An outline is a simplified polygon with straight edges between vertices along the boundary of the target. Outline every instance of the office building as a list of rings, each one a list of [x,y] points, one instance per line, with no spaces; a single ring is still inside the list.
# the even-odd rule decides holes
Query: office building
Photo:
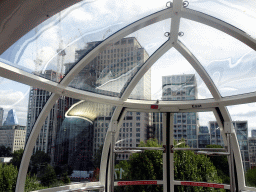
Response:
[[[250,169],[249,153],[248,136],[248,122],[246,121],[233,121],[233,125],[235,129],[237,136],[237,138],[239,145],[242,158],[242,160],[245,171],[249,169]],[[209,122],[210,126],[210,142],[211,144],[220,145],[224,147],[224,143],[220,132],[220,129],[216,121],[211,121]]]
[[[181,75],[163,76],[162,79],[162,100],[166,101],[187,100],[192,100],[197,99],[197,87],[196,78],[194,74],[185,74]],[[178,141],[182,139],[185,139],[187,145],[194,148],[198,148],[198,121],[199,119],[197,113],[187,112],[189,113],[174,113],[174,139]],[[153,113],[152,117],[153,121],[152,123],[155,127],[156,133],[156,138],[162,143],[162,115],[160,114]]]
[[[256,138],[256,129],[252,129],[254,130],[251,130],[251,137]]]
[[[127,86],[127,82],[134,76],[137,71],[143,64],[147,60],[149,56],[143,47],[139,43],[135,37],[130,37],[128,38],[124,38],[117,42],[108,45],[106,49],[96,56],[72,81],[69,86],[80,89],[112,96],[120,96],[123,92],[123,88]],[[149,114],[142,112],[128,112],[124,119],[123,126],[121,127],[117,146],[128,147],[135,147],[139,145],[140,141],[145,141],[147,138],[147,127],[149,124]],[[93,150],[95,154],[102,144],[103,145],[108,127],[111,118],[113,106],[101,106],[100,108],[101,112],[93,124],[94,124],[94,143]],[[132,92],[129,98],[138,99],[151,99],[151,71],[149,70],[141,79],[138,84]],[[101,42],[91,42],[87,44],[86,49],[76,51],[76,60],[78,60],[90,50]],[[68,71],[72,68],[73,63],[65,64],[65,70]],[[129,155],[123,154],[118,157],[118,159],[127,159]]]
[[[40,133],[38,137],[34,148],[34,152],[39,150],[49,154],[51,157],[53,163],[55,149],[54,146],[55,146],[56,132],[60,127],[65,117],[65,109],[67,101],[64,96],[61,96],[57,102],[54,105],[47,117],[43,125]],[[28,140],[29,136],[36,121],[39,115],[47,101],[51,97],[51,93],[47,91],[33,87],[31,87],[29,97],[28,107],[27,122],[27,131],[26,140]],[[42,74],[39,75],[47,79],[52,80],[56,80],[57,76],[56,72],[52,70],[47,70]]]
[[[6,147],[10,147],[12,153],[20,149],[24,149],[26,136],[26,128],[25,126],[15,125],[6,125],[0,127],[0,145],[4,145]]]
[[[3,108],[0,108],[0,126],[4,125],[3,124],[3,118],[4,112]]]
[[[249,159],[251,168],[252,168],[256,167],[256,138],[254,137],[249,137],[248,141],[249,145]]]
[[[204,148],[208,145],[210,145],[210,135],[209,128],[206,126],[199,126],[198,139],[198,147],[200,148]]]

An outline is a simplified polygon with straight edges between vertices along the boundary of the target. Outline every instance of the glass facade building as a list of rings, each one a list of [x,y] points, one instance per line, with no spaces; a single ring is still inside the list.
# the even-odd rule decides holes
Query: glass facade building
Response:
[[[112,192],[121,189],[140,188],[136,191],[158,191],[153,189],[157,188],[165,192],[172,192],[178,188],[182,191],[188,191],[218,188],[231,191],[256,191],[248,181],[244,171],[249,170],[254,161],[254,139],[248,139],[248,130],[255,128],[256,100],[256,66],[256,39],[254,23],[256,23],[256,5],[254,1],[242,0],[225,1],[221,0],[197,1],[174,0],[169,2],[158,0],[140,1],[128,0],[121,4],[119,0],[100,0],[38,1],[25,0],[21,1],[4,1],[0,3],[0,107],[4,112],[0,117],[6,118],[10,109],[15,109],[19,124],[24,127],[27,125],[26,144],[17,177],[16,192],[24,192],[31,157],[35,151],[43,151],[50,155],[51,163],[46,167],[52,167],[56,171],[56,166],[66,167],[71,166],[79,170],[93,170],[91,181],[68,185],[44,191],[58,191],[75,189],[91,191],[96,190]],[[131,160],[135,156],[145,155],[150,148],[139,148],[139,143],[155,136],[161,145],[155,148],[159,153],[159,167],[153,170],[158,176],[151,177],[151,172],[142,178],[128,177],[131,181],[115,181],[115,174],[136,174],[147,171],[144,167],[154,161],[140,160],[142,164],[136,163],[127,170],[119,169],[115,172],[120,160]],[[229,166],[226,171],[231,176],[229,181],[224,181],[221,174],[209,163],[202,169],[201,159],[210,160],[204,155],[214,154],[227,155]],[[207,144],[210,139],[210,144],[227,145],[222,149],[202,149],[197,156],[192,151]],[[177,175],[190,172],[195,164],[200,177],[189,176],[177,179]],[[184,139],[191,148],[177,150],[174,141]],[[179,167],[176,154],[185,155],[189,149],[194,158],[183,158],[179,164],[182,171],[174,170]],[[3,131],[4,137],[1,141],[5,143],[9,136]],[[202,125],[206,125],[209,121],[209,134]],[[43,183],[38,175],[36,184]],[[136,166],[143,171],[133,171]],[[15,144],[22,144],[21,139]],[[140,153],[131,156],[130,153]],[[213,179],[216,175],[221,177]]]

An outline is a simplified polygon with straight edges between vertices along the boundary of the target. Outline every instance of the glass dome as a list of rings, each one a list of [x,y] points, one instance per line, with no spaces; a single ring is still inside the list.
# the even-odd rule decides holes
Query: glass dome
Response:
[[[256,162],[256,131],[254,113],[254,102],[256,102],[255,74],[256,44],[255,35],[256,5],[253,1],[241,0],[228,1],[218,0],[202,1],[198,0],[148,1],[87,0],[60,2],[51,1],[47,2],[25,0],[12,3],[8,1],[1,3],[0,24],[0,105],[0,143],[2,151],[9,151],[1,155],[14,155],[8,166],[12,167],[15,176],[10,187],[17,192],[38,190],[47,191],[165,191],[206,191],[211,190],[256,191],[256,183],[252,179]],[[7,166],[0,163],[1,176],[6,177],[4,170]],[[4,187],[3,191],[10,190]]]

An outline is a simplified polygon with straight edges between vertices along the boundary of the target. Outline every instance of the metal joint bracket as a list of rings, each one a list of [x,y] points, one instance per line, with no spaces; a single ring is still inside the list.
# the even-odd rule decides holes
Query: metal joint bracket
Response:
[[[232,122],[224,122],[224,130],[226,134],[231,134],[232,132]]]
[[[118,122],[116,121],[112,121],[112,126],[111,129],[112,127],[111,131],[113,132],[116,132],[117,130]]]
[[[163,145],[163,149],[164,147],[163,153],[166,153],[166,149],[167,151],[166,146],[167,145]]]
[[[174,145],[170,145],[170,150],[171,148],[170,153],[174,153]]]

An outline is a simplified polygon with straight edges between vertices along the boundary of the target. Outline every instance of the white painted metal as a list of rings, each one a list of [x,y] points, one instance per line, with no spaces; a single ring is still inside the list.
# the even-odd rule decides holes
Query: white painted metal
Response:
[[[255,50],[256,50],[256,40],[243,31],[221,20],[206,14],[193,10],[185,8],[183,8],[181,12],[183,18],[184,18],[202,23],[217,29],[239,40],[248,46]]]
[[[164,153],[163,154],[163,191],[166,192],[167,190],[167,166],[166,161],[167,157],[165,156],[167,156],[167,152],[166,152]],[[166,137],[164,136],[166,133],[166,118],[167,114],[165,113],[162,114],[162,119],[163,123],[162,121],[163,126],[162,129],[163,129],[162,131],[163,145],[165,146],[167,145],[166,141]]]
[[[151,56],[144,64],[131,81],[125,90],[121,98],[122,98],[123,101],[127,100],[132,91],[139,81],[143,76],[157,60],[163,55],[170,49],[171,49],[172,45],[170,40],[168,40],[152,55]]]
[[[204,82],[207,87],[213,96],[215,100],[220,100],[221,98],[221,96],[217,88],[212,80],[204,68],[192,53],[187,48],[183,43],[178,40],[178,41],[174,46],[187,60],[193,67],[199,75]]]
[[[90,63],[90,61],[106,48],[107,44],[114,43],[126,36],[134,32],[152,24],[156,23],[165,19],[171,18],[172,14],[171,16],[169,9],[165,9],[163,10],[143,18],[127,26],[119,31],[108,38],[95,48],[91,51],[74,66],[61,82],[60,84],[64,86],[68,86],[68,85],[71,81],[86,65]]]
[[[178,39],[179,28],[181,15],[181,11],[183,4],[183,0],[174,0],[173,3],[173,11],[172,9],[173,14],[171,23],[170,36],[170,40],[173,46],[177,41]]]
[[[72,92],[68,90],[65,91],[66,87],[78,72],[84,68],[97,54],[103,50],[108,43],[114,42],[131,33],[146,26],[149,21],[153,19],[155,23],[172,16],[169,10],[164,10],[138,21],[121,30],[106,40],[93,50],[76,65],[67,75],[59,85],[58,84],[30,74],[10,66],[0,63],[1,70],[0,75],[9,79],[47,90],[53,93],[40,115],[34,127],[25,150],[20,169],[17,184],[16,191],[23,191],[24,187],[25,177],[28,165],[36,139],[47,115],[53,105],[58,98],[60,93],[69,96],[71,95],[75,98],[76,91]],[[173,17],[172,28],[170,40],[172,42],[177,42],[179,23],[181,15],[185,18],[203,23],[227,33],[245,43],[256,51],[256,41],[240,30],[224,22],[204,14],[186,9],[179,10],[181,6],[182,1],[181,0],[175,1],[173,10],[175,14]],[[219,96],[219,101],[207,100],[203,102],[205,105],[214,104],[214,106],[220,105],[221,112],[224,117],[225,121],[231,121],[231,120],[224,106],[228,104],[236,104],[236,99],[241,99],[238,101],[242,103],[249,102],[254,102],[256,93],[248,94],[240,96],[235,96],[223,99],[216,93],[212,94],[216,100]],[[245,189],[243,170],[241,162],[241,157],[235,133],[232,133],[231,143],[232,142],[236,162],[237,172],[242,174],[238,174],[239,189]],[[103,158],[101,165],[104,171],[104,165],[106,168],[106,159],[111,141],[111,137],[108,131],[103,151]],[[127,88],[127,94],[124,94],[122,99],[128,98],[128,94],[139,80],[140,76],[138,74],[136,78]],[[123,103],[119,100],[110,99],[108,96],[104,98],[100,98],[113,104],[115,103],[119,106]],[[117,119],[123,107],[118,107],[115,112],[112,121]],[[173,106],[178,104],[170,102],[162,102],[161,106]],[[192,110],[192,100],[191,103],[182,102],[182,107],[185,106]],[[138,105],[135,107],[133,103],[128,101],[123,104],[137,109],[138,109]],[[150,107],[150,102],[146,103],[147,102],[140,101],[144,107],[146,109]],[[105,175],[101,173],[100,181],[105,182]],[[80,97],[87,97],[81,95],[88,94],[86,91],[77,96]],[[149,63],[151,64],[145,65],[144,69],[148,69],[153,62]],[[90,99],[94,100],[97,94],[93,95],[90,95]],[[158,60],[157,56],[153,56],[151,60]],[[177,49],[182,48],[181,44],[176,45]],[[141,75],[143,74],[142,69],[137,73]],[[187,50],[183,48],[188,55],[187,56],[191,56]],[[194,67],[201,67],[198,64]],[[210,78],[206,78],[207,81],[210,81]]]
[[[50,111],[55,103],[59,97],[59,95],[53,93],[45,105],[39,116],[36,121],[29,138],[26,145],[23,155],[19,171],[16,186],[16,192],[22,192],[24,191],[25,183],[28,167],[30,160],[37,138],[44,123],[46,118],[50,112]]]
[[[169,155],[170,155],[170,170],[166,170],[169,171],[170,171],[170,192],[174,192],[174,153],[171,152]],[[169,126],[170,132],[170,146],[174,146],[174,114],[172,113],[170,113],[170,128]]]
[[[237,190],[239,191],[245,187],[245,181],[244,172],[243,168],[242,159],[238,142],[235,130],[234,129],[233,124],[232,126],[231,139],[231,143],[234,155],[236,168],[236,171],[238,183],[238,188]],[[220,105],[219,109],[223,117],[224,122],[232,122],[232,120],[228,112],[226,107],[222,105]],[[224,141],[225,143],[225,140]],[[226,146],[226,143],[225,144]]]

